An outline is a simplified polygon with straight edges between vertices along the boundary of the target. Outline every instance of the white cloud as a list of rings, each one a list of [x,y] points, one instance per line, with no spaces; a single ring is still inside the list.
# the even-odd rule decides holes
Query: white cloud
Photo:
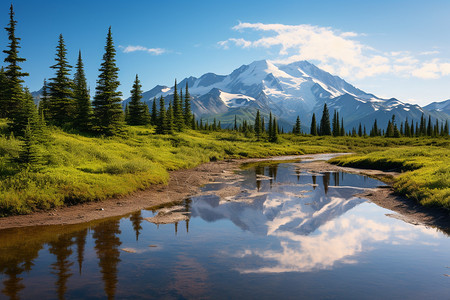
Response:
[[[237,39],[233,38],[230,38],[230,39],[223,41],[217,43],[225,49],[228,49],[230,43],[234,43],[235,45],[243,48],[247,48],[251,46],[252,43],[251,42],[241,38]]]
[[[438,54],[438,51],[428,51],[422,52],[415,56],[410,51],[393,51],[384,53],[360,42],[356,38],[365,34],[350,32],[341,32],[329,27],[323,27],[304,24],[300,25],[268,24],[258,23],[240,23],[232,28],[233,30],[243,33],[246,29],[262,33],[260,37],[252,40],[241,38],[230,38],[217,43],[226,50],[232,45],[243,48],[264,48],[268,49],[275,48],[278,52],[278,58],[274,59],[274,63],[288,63],[300,60],[310,60],[319,62],[319,66],[333,73],[347,78],[360,79],[384,74],[388,74],[405,77],[416,77],[426,79],[438,78],[450,74],[450,64],[437,59],[429,60],[423,60],[418,57]]]
[[[167,52],[165,49],[159,48],[149,48],[137,45],[138,46],[129,45],[125,47],[123,46],[119,46],[119,48],[122,48],[124,53],[130,53],[138,51],[146,52],[151,54],[154,55],[160,55]]]
[[[420,55],[435,55],[440,53],[439,51],[435,50],[431,51],[425,51],[420,53]]]

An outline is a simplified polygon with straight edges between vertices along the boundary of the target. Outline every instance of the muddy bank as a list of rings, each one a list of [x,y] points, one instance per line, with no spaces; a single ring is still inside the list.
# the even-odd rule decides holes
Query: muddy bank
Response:
[[[339,171],[366,175],[388,181],[396,177],[399,173],[374,170],[360,169],[336,166],[327,163],[324,161],[345,153],[337,154],[322,154],[295,156],[287,156],[259,159],[230,160],[206,163],[192,169],[171,171],[169,185],[155,185],[143,191],[138,191],[124,197],[111,199],[100,202],[92,202],[74,206],[57,208],[50,211],[44,211],[36,212],[30,215],[13,216],[0,219],[0,229],[41,225],[74,224],[105,218],[124,215],[138,210],[179,203],[188,197],[200,193],[200,187],[210,182],[232,182],[240,178],[234,172],[244,163],[274,160],[278,161],[285,160],[303,160],[296,164],[298,168],[318,173],[322,172]],[[396,196],[390,188],[378,188],[359,196],[367,198],[379,205],[402,214],[406,221],[413,223],[421,223],[426,225],[450,228],[449,213],[440,209],[430,210],[414,204],[409,200]],[[230,188],[224,191],[218,191],[225,197],[238,193],[235,189]],[[153,219],[148,221],[160,224],[164,220]],[[185,218],[185,215],[180,215],[179,218]]]

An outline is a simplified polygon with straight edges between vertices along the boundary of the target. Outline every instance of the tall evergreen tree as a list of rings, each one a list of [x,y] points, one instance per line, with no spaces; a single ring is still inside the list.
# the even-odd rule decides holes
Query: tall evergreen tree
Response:
[[[191,101],[189,92],[188,87],[188,82],[186,81],[185,93],[184,100],[184,104],[183,111],[185,124],[189,127],[191,124],[192,117],[191,106]]]
[[[443,134],[441,135],[445,136],[449,136],[449,127],[448,120],[446,120],[444,127]]]
[[[324,105],[323,112],[320,124],[320,135],[331,135],[331,129],[329,113],[326,102]]]
[[[318,134],[317,128],[317,124],[316,120],[315,113],[313,113],[311,123],[310,130],[310,134],[314,136],[317,136]]]
[[[7,31],[9,40],[8,49],[2,51],[7,55],[4,61],[6,63],[5,74],[7,84],[4,93],[5,93],[4,97],[5,103],[2,103],[2,109],[9,118],[11,118],[13,123],[17,121],[14,115],[20,107],[23,100],[23,89],[22,85],[23,81],[22,77],[28,76],[28,73],[22,72],[22,68],[18,64],[27,60],[18,56],[20,46],[19,45],[20,38],[16,37],[15,33],[17,21],[14,18],[14,14],[13,5],[11,4],[9,13],[10,19],[8,26],[4,28]]]
[[[273,129],[273,121],[272,114],[270,111],[269,118],[268,131],[268,135],[269,141],[270,141]]]
[[[338,136],[340,135],[339,120],[339,115],[337,111],[335,110],[334,109],[334,114],[332,122],[332,130],[333,136]]]
[[[269,141],[273,143],[279,142],[278,141],[278,126],[276,118],[274,117],[272,122],[271,131],[269,133]]]
[[[344,122],[342,117],[341,121],[340,130],[340,136],[345,136]]]
[[[151,118],[151,125],[156,126],[158,122],[158,115],[156,101],[156,97],[154,97],[152,105]]]
[[[73,88],[74,86],[73,94],[75,102],[75,113],[73,126],[78,129],[85,132],[90,130],[92,126],[91,122],[92,114],[92,109],[88,87],[84,70],[84,66],[81,55],[81,51],[79,51],[78,60],[77,59],[76,70],[73,82]]]
[[[435,126],[433,132],[433,136],[435,137],[439,136],[439,121],[437,118],[436,121]]]
[[[432,136],[433,128],[431,120],[431,116],[429,116],[427,130],[427,136]]]
[[[177,87],[177,82],[175,79],[173,106],[172,105],[173,111],[173,118],[174,125],[177,131],[181,131],[183,127],[184,124],[183,111],[181,103],[182,100],[178,94]]]
[[[75,107],[75,103],[73,99],[73,83],[69,77],[69,74],[71,67],[68,63],[66,57],[67,52],[62,34],[60,34],[55,59],[56,63],[50,67],[55,70],[55,77],[50,79],[49,86],[49,117],[50,122],[58,126],[62,126],[71,123],[74,116]]]
[[[394,128],[392,122],[391,124],[391,120],[389,120],[388,123],[386,130],[385,136],[388,137],[393,137],[394,135]]]
[[[293,134],[298,135],[302,134],[301,133],[301,124],[299,116],[297,116],[296,122],[293,129]]]
[[[237,121],[237,116],[235,115],[234,121],[234,125],[233,130],[236,131],[238,130]]]
[[[362,125],[363,124],[359,123],[358,132],[358,136],[361,137],[362,137],[363,133],[362,132]]]
[[[172,103],[170,101],[169,106],[166,112],[166,127],[163,131],[167,134],[173,134],[174,132],[175,127],[174,122],[174,112]]]
[[[95,128],[99,133],[107,135],[114,135],[121,132],[123,125],[123,114],[120,102],[121,102],[121,92],[116,91],[120,84],[118,80],[118,73],[119,69],[116,65],[115,60],[115,56],[116,52],[114,46],[111,31],[111,27],[109,27],[106,41],[105,50],[103,57],[103,61],[99,70],[100,72],[99,78],[97,81],[96,94],[93,103],[94,107],[93,111],[94,115],[93,121]]]
[[[261,121],[260,112],[258,108],[255,119],[254,126],[255,135],[258,141],[260,140],[261,134]]]
[[[38,110],[40,115],[44,116],[46,119],[48,115],[48,100],[49,102],[48,95],[48,87],[46,79],[44,79],[42,91],[42,94],[40,98]]]
[[[2,107],[2,109],[0,111],[0,118],[6,118],[7,116],[7,111],[4,109],[7,107],[8,103],[7,97],[6,97],[8,81],[3,67],[1,67],[0,70],[0,107]]]
[[[129,103],[125,104],[124,113],[124,119],[127,124],[129,120],[129,104],[127,104]]]
[[[410,137],[411,135],[411,130],[410,125],[408,121],[408,118],[406,118],[404,125],[403,132],[404,130],[403,134],[407,137]]]
[[[426,125],[424,115],[422,114],[420,122],[419,131],[419,135],[422,136],[426,135]]]
[[[19,156],[17,160],[19,164],[29,167],[32,167],[38,164],[40,156],[39,155],[36,144],[37,144],[37,140],[35,135],[32,129],[30,122],[28,122],[25,128],[23,138],[23,144],[22,148],[19,153]]]
[[[165,105],[165,101],[163,97],[161,95],[160,100],[160,109],[158,117],[158,121],[156,125],[157,125],[156,129],[156,133],[159,134],[166,134],[165,130],[167,126],[166,115]]]
[[[134,83],[130,92],[131,94],[131,99],[129,103],[129,114],[127,122],[130,125],[143,125],[148,124],[148,106],[142,102],[142,87],[139,80],[138,75],[136,75]]]

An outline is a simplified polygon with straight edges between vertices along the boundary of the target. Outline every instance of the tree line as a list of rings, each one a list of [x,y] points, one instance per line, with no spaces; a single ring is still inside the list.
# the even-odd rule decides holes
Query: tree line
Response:
[[[16,22],[14,15],[13,5],[10,5],[9,22],[5,28],[9,41],[7,49],[2,52],[6,54],[5,67],[0,67],[0,102],[1,106],[0,117],[8,119],[8,128],[11,134],[23,140],[23,147],[18,159],[19,163],[32,164],[39,159],[35,148],[38,143],[46,143],[49,139],[47,125],[107,136],[122,134],[124,125],[154,125],[156,134],[171,134],[182,131],[186,128],[212,131],[223,130],[220,121],[211,123],[196,120],[191,108],[191,100],[187,83],[183,94],[183,89],[179,91],[175,80],[173,99],[166,110],[165,99],[161,96],[157,108],[157,98],[153,99],[151,110],[142,100],[142,87],[137,74],[132,87],[130,102],[123,109],[121,97],[122,93],[117,89],[120,85],[115,57],[116,53],[110,26],[107,33],[105,46],[94,95],[92,102],[86,79],[81,51],[79,51],[73,78],[69,77],[72,68],[67,59],[67,51],[62,33],[59,36],[54,63],[50,68],[54,70],[54,77],[44,81],[41,97],[37,108],[30,92],[23,84],[28,73],[22,71],[20,64],[26,60],[19,55],[20,38],[16,36]],[[372,136],[398,137],[403,136],[449,136],[448,121],[441,123],[437,120],[433,123],[430,117],[426,120],[423,114],[421,120],[417,122],[407,120],[398,126],[393,115],[385,130],[380,130],[376,119],[368,135]],[[347,132],[344,128],[344,119],[339,117],[339,112],[334,111],[332,123],[326,103],[319,124],[314,113],[312,117],[309,135],[352,136],[367,136],[366,128],[360,125]],[[227,129],[254,135],[258,141],[264,139],[277,143],[279,133],[285,133],[283,127],[279,127],[276,117],[270,113],[267,125],[259,110],[257,110],[254,125],[245,120],[238,124],[235,116],[234,127]],[[299,115],[290,133],[297,135],[302,134]]]

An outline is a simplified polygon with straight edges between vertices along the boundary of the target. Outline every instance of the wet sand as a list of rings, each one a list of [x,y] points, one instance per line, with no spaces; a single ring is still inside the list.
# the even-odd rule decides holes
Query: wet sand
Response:
[[[340,171],[371,176],[388,182],[400,173],[342,167],[329,164],[324,161],[344,153],[339,154],[322,154],[295,156],[287,156],[259,159],[252,159],[230,160],[211,162],[200,165],[195,168],[186,170],[178,170],[170,172],[170,179],[168,185],[154,185],[143,191],[138,191],[124,197],[114,198],[99,202],[94,202],[53,209],[49,211],[40,211],[27,215],[13,216],[0,218],[0,229],[41,225],[76,224],[104,218],[124,215],[138,210],[155,208],[171,204],[178,204],[190,196],[200,193],[200,187],[208,183],[225,181],[231,182],[240,178],[234,172],[241,164],[246,163],[273,160],[279,161],[301,159],[303,163],[297,163],[297,167],[313,172],[321,172]],[[401,214],[401,216],[394,216],[409,222],[441,227],[450,228],[450,213],[443,209],[429,209],[416,204],[412,201],[395,195],[391,187],[374,189],[359,195],[381,206]],[[235,190],[223,191],[224,195],[237,193]]]

